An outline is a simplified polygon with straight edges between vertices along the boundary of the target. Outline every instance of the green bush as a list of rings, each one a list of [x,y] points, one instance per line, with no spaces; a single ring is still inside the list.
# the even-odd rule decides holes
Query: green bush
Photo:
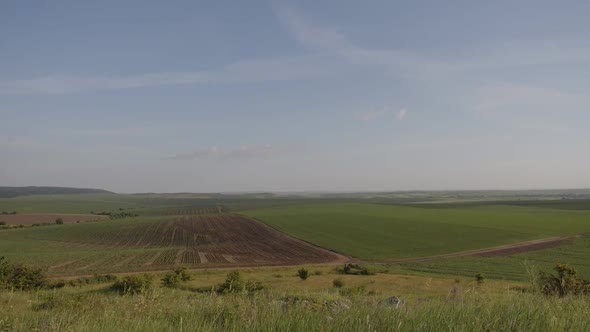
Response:
[[[374,275],[375,273],[367,268],[365,267],[361,267],[361,266],[357,264],[347,263],[349,264],[344,264],[344,266],[340,268],[337,269],[337,272],[341,274],[352,275]]]
[[[309,276],[309,271],[307,269],[303,268],[301,268],[301,269],[297,271],[297,276],[302,280],[306,280]]]
[[[226,279],[223,283],[218,286],[218,292],[225,293],[237,293],[245,291],[245,282],[239,270],[235,270],[237,271],[232,271],[227,274]]]
[[[4,257],[0,257],[0,289],[5,289],[28,290],[43,288],[48,284],[47,278],[43,270],[29,267],[22,264],[10,264]]]
[[[132,275],[126,276],[119,280],[114,283],[111,287],[111,289],[123,295],[128,294],[136,294],[143,293],[149,290],[152,284],[153,276],[146,274],[141,275]]]
[[[64,220],[61,218],[57,218],[55,221],[56,224],[60,225],[64,224]]]
[[[250,280],[246,281],[243,278],[240,271],[236,270],[228,273],[225,281],[221,284],[217,286],[217,292],[222,293],[242,293],[246,292],[249,293],[260,290],[265,289],[262,283]]]
[[[476,273],[474,277],[477,284],[480,285],[484,284],[486,279],[485,275],[481,273]]]
[[[167,273],[161,280],[161,284],[166,287],[173,288],[179,286],[181,282],[187,281],[191,280],[191,275],[185,267],[179,267],[174,270]]]
[[[4,221],[0,221],[0,226],[3,226],[8,224]]]
[[[581,295],[590,294],[590,281],[578,278],[576,269],[564,264],[557,264],[554,268],[558,275],[543,273],[542,272],[538,280],[541,292],[546,295],[558,295],[560,298],[568,295]]]

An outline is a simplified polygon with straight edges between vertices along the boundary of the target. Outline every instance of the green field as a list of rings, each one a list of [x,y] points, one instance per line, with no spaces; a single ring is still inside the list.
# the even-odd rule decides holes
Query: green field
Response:
[[[360,263],[375,275],[344,275],[339,272],[340,264],[284,264],[285,266],[270,267],[274,248],[280,248],[284,238],[263,254],[271,260],[256,267],[248,267],[239,261],[221,263],[228,251],[213,256],[210,250],[205,265],[195,262],[196,254],[187,249],[201,245],[231,245],[222,250],[237,250],[231,246],[235,238],[245,234],[236,230],[249,221],[255,225],[262,225],[239,215],[251,216],[275,228],[305,240],[364,260],[391,260],[400,258],[431,256],[561,235],[590,233],[589,200],[508,201],[495,197],[493,201],[458,201],[451,204],[446,196],[443,203],[424,202],[423,197],[403,205],[397,198],[387,199],[387,194],[367,197],[277,197],[271,195],[224,196],[181,194],[180,195],[114,195],[114,194],[44,195],[0,199],[0,210],[20,213],[89,213],[93,211],[120,213],[128,212],[139,216],[59,225],[0,229],[0,255],[9,261],[46,269],[45,273],[58,283],[60,278],[104,273],[150,272],[155,279],[144,293],[123,296],[109,289],[112,283],[65,284],[64,289],[39,289],[25,292],[0,289],[0,330],[587,330],[590,327],[585,317],[590,306],[587,295],[548,299],[527,282],[530,271],[539,276],[539,271],[549,272],[556,263],[566,263],[577,268],[582,278],[590,279],[590,235],[581,235],[568,243],[547,249],[500,257],[467,257],[392,264],[392,263]],[[211,290],[224,281],[227,269],[240,269],[244,276],[263,285],[264,289],[253,293],[222,294]],[[192,272],[193,278],[172,289],[159,285],[162,272],[180,265],[201,269]],[[209,228],[230,237],[218,243],[193,227],[204,219]],[[391,295],[404,299],[400,308],[386,304]],[[301,267],[309,269],[310,279],[302,280],[296,274]],[[488,279],[482,285],[474,281],[474,274],[483,273]],[[220,225],[227,218],[240,221],[225,229]],[[332,285],[336,279],[345,285],[337,289]],[[249,254],[255,247],[237,248]],[[253,225],[240,230],[252,233]],[[295,248],[294,242],[281,248]]]
[[[550,271],[557,263],[566,264],[575,268],[585,278],[590,279],[590,241],[590,237],[586,236],[576,239],[571,243],[552,248],[506,256],[488,257],[462,257],[430,260],[432,261],[391,264],[375,264],[370,266],[376,271],[388,273],[397,273],[415,275],[429,275],[456,276],[471,277],[478,273],[482,273],[489,278],[496,279],[527,281],[530,277],[529,273],[537,270]]]
[[[556,236],[590,232],[590,210],[570,210],[523,206],[497,205],[445,207],[438,208],[433,204],[426,207],[376,204],[348,203],[322,203],[299,205],[290,205],[243,211],[247,215],[253,217],[281,230],[310,242],[359,258],[373,260],[393,259],[426,256],[457,252]]]
[[[382,195],[355,197],[318,198],[268,195],[219,195],[215,194],[141,195],[87,194],[83,195],[40,195],[0,199],[0,210],[22,213],[88,213],[92,211],[137,212],[138,217],[58,226],[30,227],[0,231],[0,252],[12,260],[50,268],[53,275],[75,275],[95,273],[153,270],[174,264],[174,257],[181,254],[184,244],[157,238],[171,236],[170,232],[156,231],[159,225],[165,226],[170,220],[186,218],[205,209],[228,211],[253,217],[277,229],[312,243],[364,260],[390,260],[452,253],[557,236],[590,232],[590,205],[588,200],[559,200],[503,201],[495,196],[493,201],[475,201],[451,203],[417,203],[401,204],[395,200],[384,202]],[[573,243],[556,248],[504,257],[483,258],[469,257],[380,266],[380,270],[413,274],[437,274],[470,276],[480,271],[494,278],[522,280],[527,276],[521,262],[527,260],[537,262],[545,268],[556,262],[571,263],[585,273],[590,272],[584,258],[590,253],[590,241],[582,237]],[[147,243],[141,239],[151,237]]]

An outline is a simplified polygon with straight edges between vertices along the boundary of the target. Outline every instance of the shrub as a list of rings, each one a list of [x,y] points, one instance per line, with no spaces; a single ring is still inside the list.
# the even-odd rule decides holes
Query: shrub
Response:
[[[218,291],[222,293],[236,293],[241,292],[245,290],[245,283],[241,274],[237,269],[236,271],[232,271],[227,274],[226,279],[223,283],[218,286]]]
[[[0,226],[3,226],[8,224],[4,221],[0,221]]]
[[[264,287],[262,283],[250,280],[246,281],[245,282],[240,272],[237,270],[228,273],[225,282],[217,286],[217,292],[222,293],[237,293],[248,292],[248,293],[260,290],[262,290]]]
[[[484,274],[480,273],[476,273],[474,277],[476,282],[479,285],[483,285],[481,284],[485,283],[486,278]]]
[[[43,270],[26,266],[22,264],[14,264],[8,263],[4,257],[0,257],[0,289],[5,289],[28,290],[43,288],[47,285],[47,278]]]
[[[264,289],[264,285],[260,282],[256,281],[248,280],[245,287],[247,292],[252,292]]]
[[[344,282],[340,279],[334,279],[332,282],[334,288],[342,288],[344,286]]]
[[[126,276],[119,280],[114,283],[111,287],[111,289],[123,295],[128,294],[136,294],[143,293],[147,291],[151,288],[153,277],[147,274],[141,275],[134,275]]]
[[[191,280],[191,276],[185,267],[179,267],[174,270],[167,273],[161,280],[162,285],[166,287],[174,288],[179,286],[181,282],[187,281]]]
[[[359,266],[361,265],[349,263],[344,265],[342,268],[337,268],[337,272],[341,274],[354,275],[373,275],[376,274],[368,269],[369,268],[363,267]]]
[[[541,292],[546,295],[557,295],[561,297],[568,295],[577,295],[590,294],[590,281],[578,278],[576,269],[565,264],[557,264],[554,268],[558,275],[543,273],[542,272],[538,280]]]
[[[61,218],[57,218],[55,221],[55,223],[59,225],[64,224],[64,220]]]
[[[303,268],[301,268],[301,269],[297,271],[297,276],[302,280],[306,280],[309,276],[309,271],[307,269]]]

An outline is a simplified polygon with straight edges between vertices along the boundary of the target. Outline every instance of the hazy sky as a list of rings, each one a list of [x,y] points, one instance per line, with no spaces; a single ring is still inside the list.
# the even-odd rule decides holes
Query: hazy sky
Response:
[[[590,187],[590,2],[586,1],[219,1],[6,1],[0,1],[0,185],[50,185],[105,188],[117,192],[367,190],[563,188]]]

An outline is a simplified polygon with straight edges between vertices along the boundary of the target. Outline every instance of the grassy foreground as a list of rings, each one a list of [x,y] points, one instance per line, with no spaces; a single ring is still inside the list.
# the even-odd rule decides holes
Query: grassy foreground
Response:
[[[182,290],[158,288],[146,294],[131,296],[121,296],[108,292],[102,285],[88,290],[68,289],[26,293],[0,292],[0,330],[15,331],[35,330],[52,331],[234,331],[478,331],[584,331],[590,330],[590,322],[587,318],[590,307],[590,299],[581,297],[550,298],[508,290],[498,293],[483,289],[470,289],[455,299],[451,296],[407,302],[397,307],[383,302],[383,298],[377,295],[362,295],[344,296],[329,290],[314,292],[263,291],[252,295],[234,294],[226,295],[204,294]]]

